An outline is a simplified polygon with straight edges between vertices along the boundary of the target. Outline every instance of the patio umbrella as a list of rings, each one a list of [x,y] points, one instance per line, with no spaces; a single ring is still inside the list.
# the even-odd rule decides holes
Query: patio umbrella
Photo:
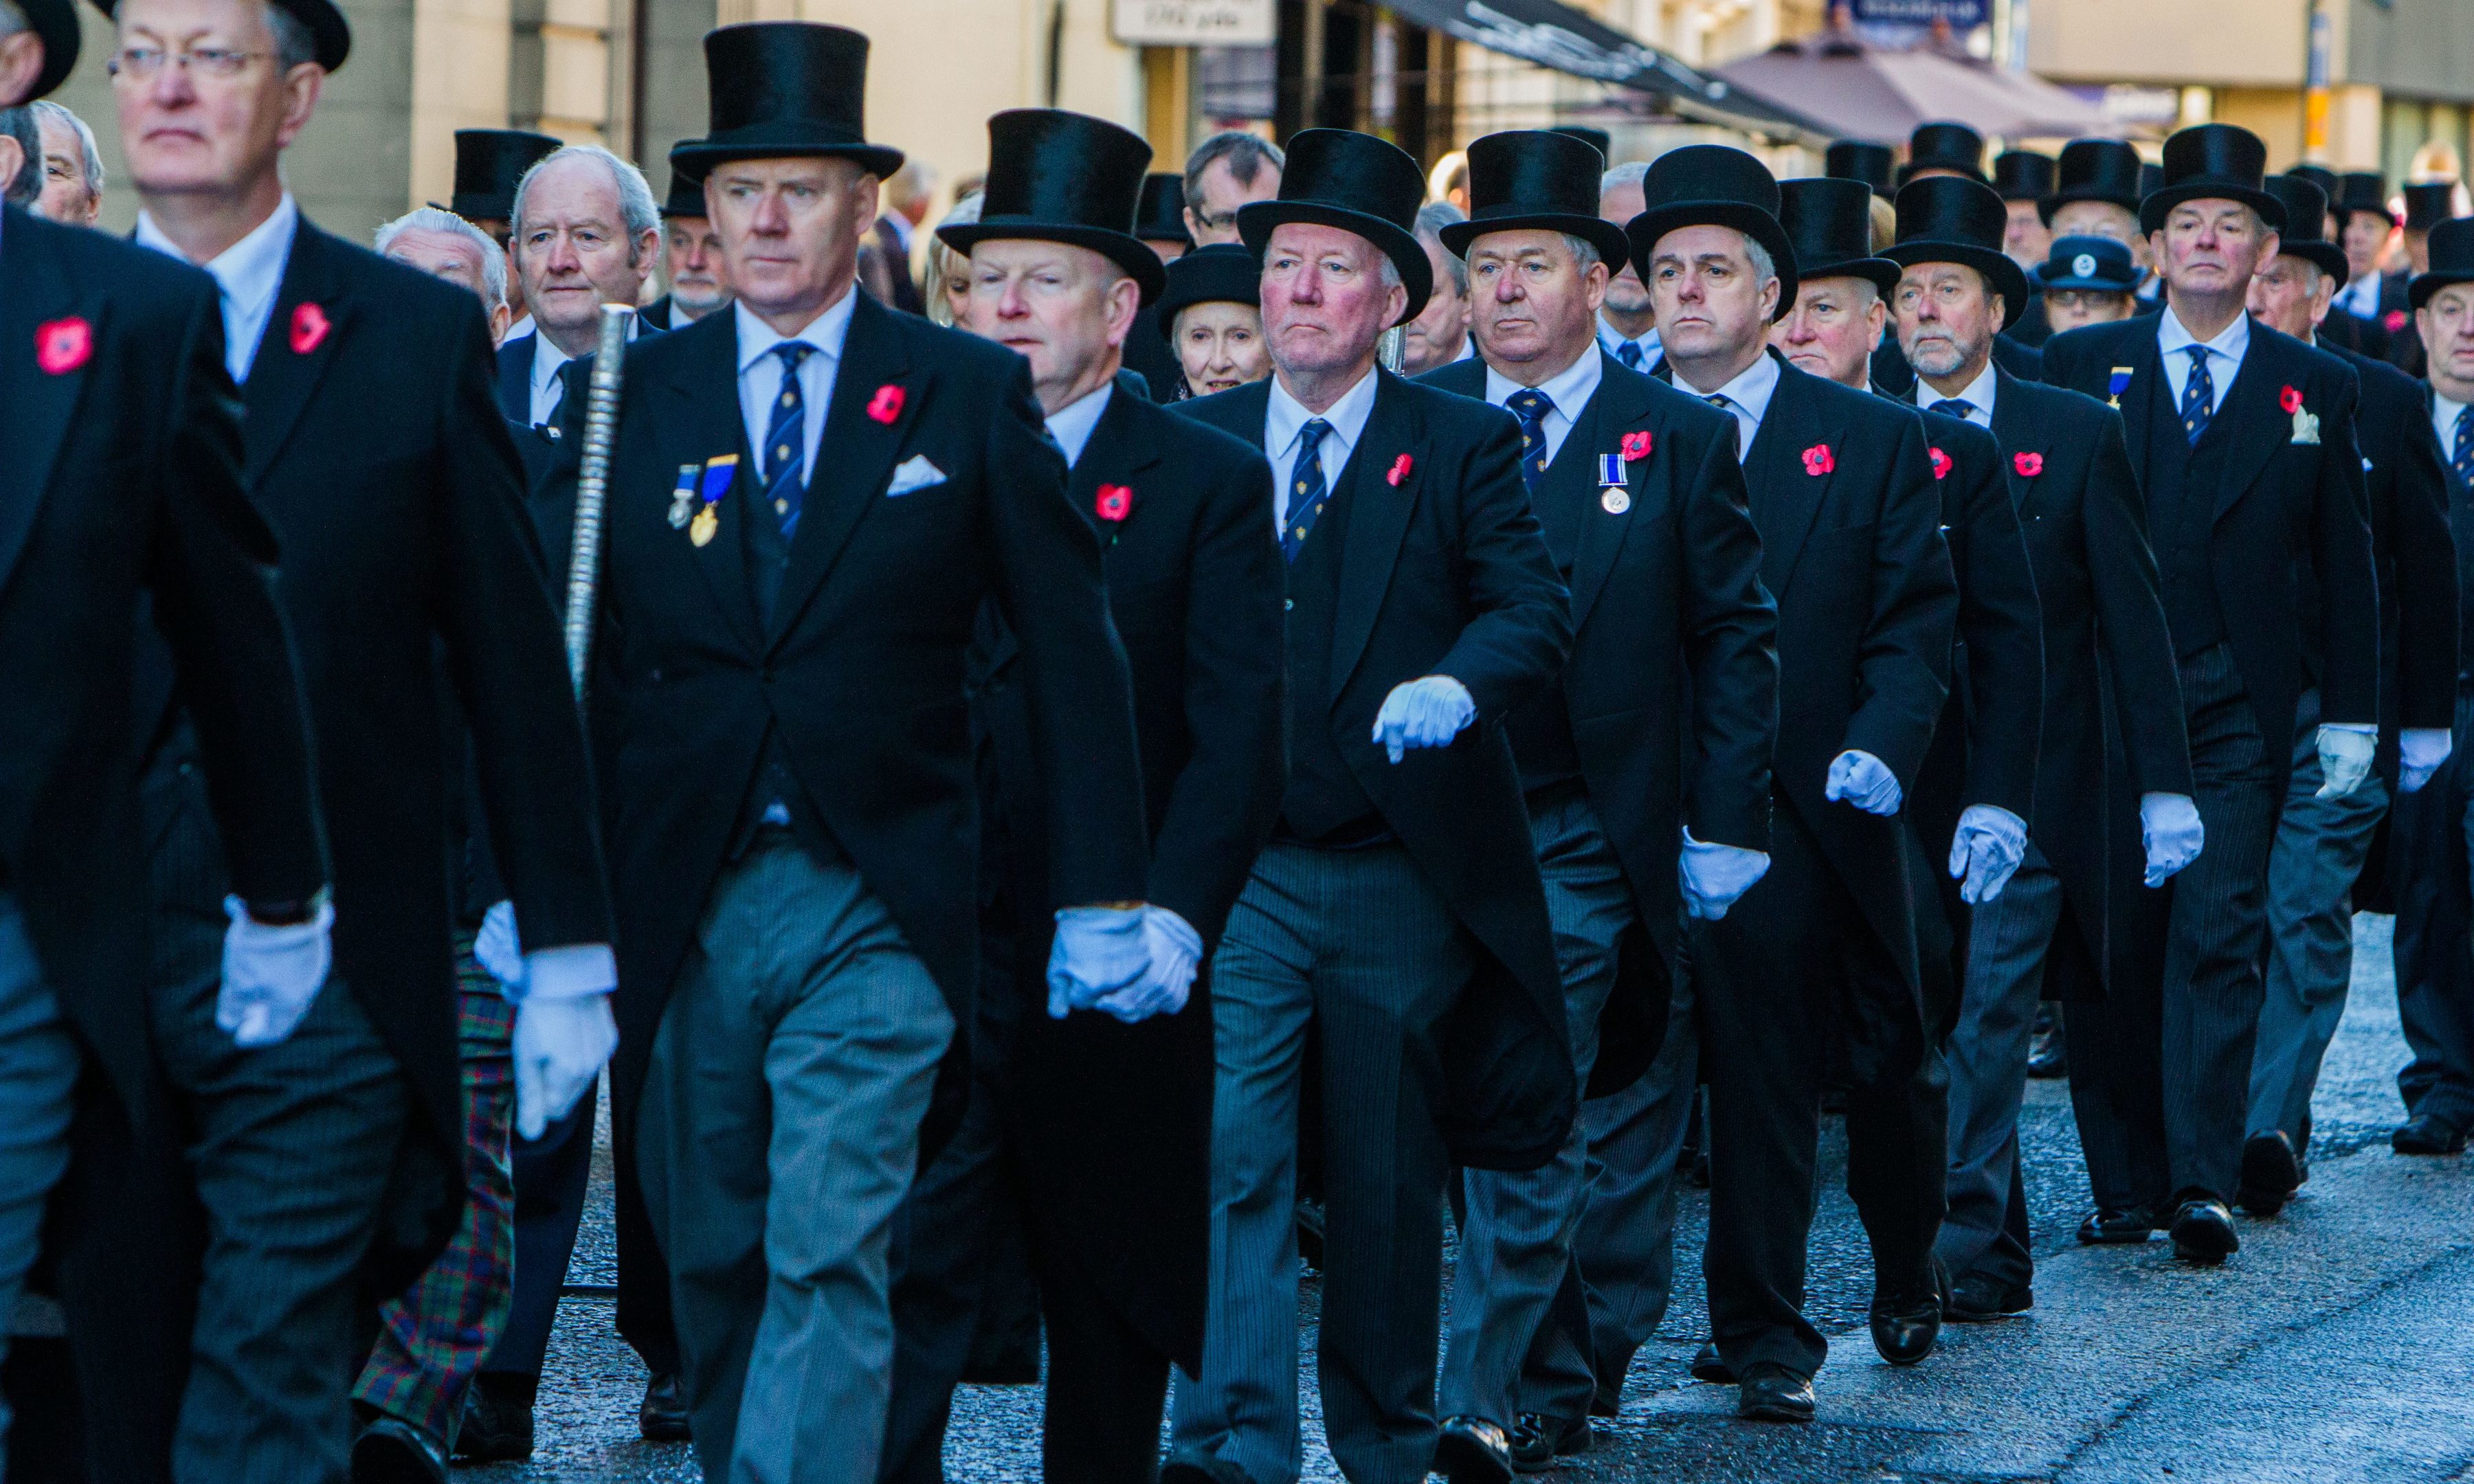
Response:
[[[1936,49],[1884,50],[1843,33],[1831,33],[1807,43],[1787,42],[1712,70],[1712,75],[1761,100],[1794,99],[1794,111],[1824,124],[1838,137],[1903,142],[1918,124],[1933,120],[1964,121],[1984,135],[2001,138],[2118,136],[2126,131],[2078,96],[2038,78]]]

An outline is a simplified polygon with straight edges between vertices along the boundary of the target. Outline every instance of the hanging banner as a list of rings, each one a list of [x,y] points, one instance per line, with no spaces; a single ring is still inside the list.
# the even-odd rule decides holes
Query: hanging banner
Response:
[[[1126,45],[1185,46],[1217,45],[1268,45],[1276,40],[1275,0],[1112,0],[1111,28],[1115,40]]]
[[[1947,21],[1954,30],[1965,31],[1986,24],[1990,19],[1988,0],[1853,0],[1853,15],[1857,24],[1928,25],[1936,21]]]

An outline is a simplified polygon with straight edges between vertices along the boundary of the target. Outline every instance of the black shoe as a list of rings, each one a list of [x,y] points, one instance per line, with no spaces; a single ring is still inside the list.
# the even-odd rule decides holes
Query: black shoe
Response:
[[[1694,1379],[1718,1384],[1734,1384],[1737,1380],[1736,1375],[1721,1357],[1713,1339],[1704,1343],[1696,1352],[1690,1365],[1690,1374]]]
[[[687,1442],[691,1436],[690,1410],[681,1394],[676,1374],[654,1374],[649,1379],[639,1409],[640,1435],[645,1440],[656,1442]]]
[[[1915,1366],[1933,1352],[1943,1323],[1945,1280],[1938,1257],[1933,1259],[1932,1281],[1927,1285],[1886,1291],[1878,1286],[1869,1310],[1870,1331],[1877,1350],[1883,1359],[1894,1366]]]
[[[2031,1046],[2026,1065],[2026,1073],[2030,1078],[2044,1080],[2065,1078],[2068,1073],[2067,1039],[2059,1017],[2051,1013],[2050,1007],[2038,1016],[2031,1037]]]
[[[1174,1452],[1161,1464],[1157,1484],[1251,1484],[1250,1478],[1238,1464],[1199,1448],[1188,1448]]]
[[[1737,1417],[1747,1420],[1801,1424],[1812,1421],[1816,1404],[1809,1378],[1772,1362],[1759,1362],[1748,1367],[1739,1388]]]
[[[2033,1306],[2032,1290],[2027,1286],[2007,1287],[1996,1280],[1982,1275],[1970,1275],[1953,1281],[1944,1316],[1952,1322],[1970,1323],[1996,1322],[2026,1311]]]
[[[2302,1172],[2291,1139],[2280,1130],[2252,1136],[2244,1144],[2236,1201],[2249,1214],[2265,1217],[2276,1215],[2292,1198],[2302,1183]]]
[[[447,1484],[447,1464],[438,1448],[408,1424],[392,1417],[380,1416],[368,1423],[355,1441],[351,1457],[351,1484]]]
[[[1595,1387],[1589,1408],[1589,1415],[1594,1418],[1613,1419],[1619,1416],[1621,1398],[1621,1383],[1611,1386],[1601,1380]]]
[[[1436,1448],[1432,1472],[1443,1474],[1452,1484],[1509,1484],[1515,1471],[1508,1438],[1500,1425],[1478,1417],[1455,1416],[1443,1420]]]
[[[2156,1223],[2154,1213],[2147,1208],[2100,1208],[2082,1222],[2076,1236],[2083,1245],[2134,1245],[2147,1243],[2154,1233]]]
[[[1554,1468],[1558,1459],[1589,1452],[1594,1446],[1594,1430],[1588,1417],[1568,1421],[1535,1413],[1519,1414],[1508,1447],[1513,1469],[1519,1473],[1542,1472]]]
[[[529,1460],[534,1450],[533,1406],[539,1379],[515,1373],[479,1372],[469,1390],[452,1454],[458,1460],[475,1463]]]
[[[2202,1195],[2181,1201],[2171,1223],[2171,1235],[2176,1259],[2215,1266],[2239,1250],[2240,1242],[2230,1212],[2221,1201]]]
[[[2391,1149],[2399,1155],[2417,1156],[2450,1156],[2463,1153],[2467,1144],[2467,1136],[2434,1114],[2414,1114],[2391,1133]]]

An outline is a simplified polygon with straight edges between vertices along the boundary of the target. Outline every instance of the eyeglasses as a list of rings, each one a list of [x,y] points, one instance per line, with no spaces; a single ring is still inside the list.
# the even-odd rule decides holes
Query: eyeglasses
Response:
[[[1238,214],[1234,211],[1218,214],[1209,213],[1198,208],[1192,208],[1198,225],[1207,231],[1214,232],[1225,231],[1234,228],[1238,220]]]
[[[158,74],[167,61],[203,76],[219,79],[236,78],[252,60],[275,58],[273,52],[252,52],[201,46],[177,53],[147,47],[127,47],[114,54],[107,62],[107,71],[115,78],[125,74],[139,82],[149,81]]]

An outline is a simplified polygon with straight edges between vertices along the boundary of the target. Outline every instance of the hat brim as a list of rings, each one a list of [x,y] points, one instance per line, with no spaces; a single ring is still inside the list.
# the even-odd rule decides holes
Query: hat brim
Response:
[[[1989,187],[1992,181],[1981,168],[1971,169],[1959,164],[1935,160],[1904,163],[1896,169],[1895,183],[1902,188],[1921,173],[1927,171],[1938,171],[1959,176]]]
[[[1949,262],[1971,268],[1986,277],[1995,291],[2003,297],[2005,317],[2001,329],[2009,329],[2025,312],[2029,286],[2025,271],[2005,254],[1967,244],[1919,239],[1884,250],[1882,256],[1905,269],[1921,263]]]
[[[1392,328],[1415,320],[1433,295],[1433,269],[1424,250],[1412,233],[1378,216],[1314,202],[1274,200],[1249,203],[1238,208],[1238,225],[1242,240],[1259,263],[1276,227],[1295,223],[1328,227],[1357,234],[1371,242],[1399,270],[1407,304]]]
[[[2280,244],[2280,254],[2300,257],[2311,262],[2333,280],[2336,288],[2342,289],[2350,278],[2350,267],[2342,248],[2323,240]]]
[[[2138,282],[2124,283],[2116,280],[2097,278],[2084,278],[2068,275],[2049,279],[2030,275],[2030,283],[2039,292],[2072,292],[2119,294],[2128,298],[2137,292]]]
[[[1624,227],[1633,267],[1645,286],[1652,280],[1647,265],[1658,242],[1671,231],[1694,226],[1716,226],[1738,230],[1761,245],[1772,258],[1780,282],[1779,303],[1771,318],[1774,323],[1792,310],[1801,278],[1794,251],[1783,226],[1769,213],[1745,203],[1719,201],[1688,201],[1670,203],[1636,215]]]
[[[683,141],[672,148],[667,158],[673,167],[700,176],[724,163],[749,159],[813,157],[846,158],[858,163],[865,172],[883,180],[901,169],[906,157],[901,150],[841,140],[823,140],[792,131],[736,131],[732,136]]]
[[[1001,240],[1048,241],[1086,249],[1108,258],[1137,283],[1142,306],[1148,307],[1159,299],[1166,286],[1166,267],[1149,246],[1129,234],[1078,224],[1055,224],[1025,219],[1009,220],[1001,217],[937,227],[936,237],[952,250],[967,256],[979,243]]]
[[[2384,203],[2379,205],[2348,204],[2331,201],[2328,211],[2338,218],[2341,231],[2354,214],[2374,214],[2384,219],[2392,229],[2398,225],[2395,217]]]
[[[2162,188],[2142,200],[2139,209],[2141,231],[2150,236],[2162,228],[2172,208],[2190,201],[2214,199],[2238,202],[2255,209],[2272,229],[2281,233],[2286,224],[2283,201],[2269,193],[2223,182],[2197,181]]]
[[[1895,289],[1904,272],[1898,264],[1885,258],[1869,256],[1860,258],[1825,262],[1809,266],[1799,265],[1799,283],[1806,285],[1832,277],[1853,276],[1863,277],[1873,282],[1885,299]]]
[[[2061,206],[2078,202],[2095,202],[2116,205],[2137,216],[2140,210],[2140,200],[2106,191],[2083,189],[2058,192],[2039,201],[2039,214],[2045,226],[2050,227]]]
[[[2417,312],[2424,307],[2430,298],[2441,289],[2462,284],[2474,283],[2474,269],[2462,270],[2433,270],[2413,276],[2408,280],[2407,295],[2410,307]]]
[[[460,193],[450,197],[450,202],[443,208],[469,221],[492,220],[513,222],[513,196],[499,197]]]
[[[14,101],[21,105],[43,98],[66,81],[79,59],[82,36],[74,0],[21,0],[21,7],[31,26],[44,46],[44,61],[25,98]]]
[[[1466,260],[1470,246],[1482,235],[1508,230],[1544,230],[1577,236],[1592,244],[1612,272],[1619,272],[1630,256],[1630,245],[1622,227],[1598,217],[1564,213],[1506,214],[1446,225],[1436,233],[1445,250]]]

